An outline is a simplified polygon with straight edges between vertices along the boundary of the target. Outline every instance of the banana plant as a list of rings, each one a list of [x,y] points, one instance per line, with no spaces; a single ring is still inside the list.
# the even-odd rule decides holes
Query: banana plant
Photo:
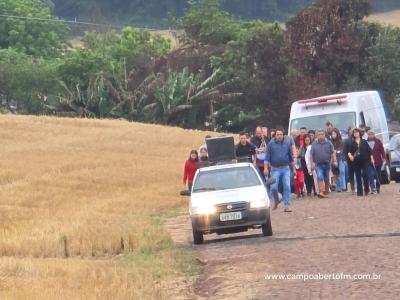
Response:
[[[229,84],[234,82],[234,80],[220,82],[218,76],[220,71],[216,70],[212,75],[204,79],[202,75],[194,76],[186,67],[180,72],[168,72],[161,84],[156,90],[154,102],[150,103],[143,107],[143,113],[151,115],[151,122],[160,122],[167,125],[172,123],[177,124],[181,124],[188,113],[198,110],[200,107],[209,106],[211,119],[213,117],[213,107],[214,103],[220,103],[234,99],[242,95],[241,93],[229,93],[225,92]]]
[[[58,80],[57,83],[61,89],[61,92],[56,96],[50,96],[43,100],[42,103],[47,109],[58,115],[68,115],[80,117],[107,117],[109,114],[113,106],[113,102],[110,96],[111,91],[110,90],[111,83],[102,72],[99,73],[88,81],[87,89],[82,90],[79,84],[77,84],[71,87],[67,85],[64,81]]]
[[[147,105],[142,109],[144,113],[150,112],[155,121],[160,120],[164,124],[169,124],[181,115],[186,111],[191,109],[192,105],[188,101],[188,97],[190,96],[190,92],[194,83],[194,75],[188,72],[187,67],[180,72],[168,72],[164,81],[160,86],[156,88],[154,96],[155,102]]]

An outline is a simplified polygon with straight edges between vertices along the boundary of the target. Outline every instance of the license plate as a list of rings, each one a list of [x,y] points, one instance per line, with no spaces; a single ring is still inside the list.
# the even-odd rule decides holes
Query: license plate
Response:
[[[400,168],[396,168],[396,172],[400,172]]]
[[[220,214],[220,221],[227,221],[238,220],[242,219],[242,213],[240,212],[233,212],[231,213],[224,213]]]

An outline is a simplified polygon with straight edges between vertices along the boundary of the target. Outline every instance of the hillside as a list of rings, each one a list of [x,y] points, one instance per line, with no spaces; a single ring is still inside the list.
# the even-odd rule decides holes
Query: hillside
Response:
[[[162,226],[164,216],[173,214],[174,209],[186,205],[186,199],[182,199],[177,195],[182,186],[181,180],[183,164],[190,150],[203,142],[205,132],[186,131],[179,129],[117,121],[16,116],[0,115],[0,122],[0,219],[2,230],[0,234],[0,299],[96,299],[143,299],[168,297],[161,289],[161,284],[183,278],[197,269],[190,255],[175,247]]]

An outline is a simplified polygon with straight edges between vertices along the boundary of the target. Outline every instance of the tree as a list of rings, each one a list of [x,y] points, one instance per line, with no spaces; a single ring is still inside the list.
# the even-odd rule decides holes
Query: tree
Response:
[[[44,4],[43,0],[2,0],[0,3],[0,13],[10,17],[0,17],[0,48],[13,48],[23,53],[37,57],[54,57],[59,56],[61,52],[66,46],[66,36],[67,30],[66,26],[55,17],[51,15],[50,8]]]
[[[55,97],[53,102],[49,108],[58,113],[66,108],[76,114],[81,115],[100,117],[109,117],[114,116],[131,118],[134,113],[132,93],[128,89],[128,74],[127,70],[136,69],[151,62],[155,57],[166,53],[170,48],[170,42],[158,35],[152,35],[148,31],[127,27],[120,32],[92,33],[87,33],[84,39],[84,47],[67,53],[57,68],[62,89],[60,97]]]
[[[112,99],[109,94],[109,84],[108,79],[103,76],[105,75],[101,72],[96,76],[91,78],[89,82],[87,90],[81,90],[78,84],[71,88],[67,86],[64,82],[60,81],[58,83],[61,88],[61,91],[59,95],[51,95],[48,97],[41,99],[44,106],[48,111],[48,113],[65,116],[90,117],[103,118],[109,116],[110,113],[114,106]]]
[[[180,118],[185,112],[193,108],[189,101],[190,93],[191,95],[194,82],[194,75],[188,72],[188,68],[184,68],[181,72],[169,72],[163,82],[155,89],[154,98],[155,102],[147,105],[141,110],[146,114],[149,114],[153,121],[160,122],[163,124],[168,125],[172,123],[176,125],[182,125],[182,118]]]
[[[90,32],[86,33],[83,39],[84,47],[92,52],[100,54],[108,60],[109,59],[124,61],[127,69],[139,68],[147,64],[152,60],[161,55],[165,54],[171,50],[171,42],[158,34],[153,34],[149,31],[135,28],[129,26],[124,28],[119,32],[111,31],[103,33]]]
[[[49,92],[56,92],[55,83],[57,62],[51,60],[47,61],[40,59],[34,59],[26,54],[20,53],[13,49],[1,49],[0,54],[0,105],[6,108],[6,110],[14,112],[36,114],[44,113],[44,108],[40,102],[40,98]]]
[[[180,21],[180,27],[185,30],[185,32],[189,39],[198,42],[206,44],[223,44],[235,39],[240,29],[240,25],[238,22],[234,22],[232,18],[225,12],[221,10],[221,0],[189,0],[190,8]]]
[[[359,71],[358,67],[366,54],[363,50],[361,36],[355,24],[369,13],[369,0],[320,0],[319,2],[305,9],[286,24],[288,29],[286,39],[288,47],[288,56],[293,67],[291,79],[291,97],[295,98],[315,96],[315,92],[324,94],[341,90],[348,80],[357,75]]]
[[[137,109],[142,117],[142,120],[169,125],[177,125],[189,128],[196,128],[204,126],[205,121],[209,122],[212,130],[216,129],[217,125],[214,119],[213,110],[215,104],[221,105],[241,96],[241,93],[234,93],[227,91],[226,87],[233,82],[229,81],[221,81],[219,75],[220,70],[216,70],[211,76],[205,77],[203,73],[195,75],[189,72],[187,68],[185,68],[179,72],[170,71],[164,74],[159,74],[146,82],[149,87],[145,89],[140,101],[137,101]],[[208,110],[205,114],[205,109]]]
[[[213,60],[215,67],[221,67],[224,78],[237,78],[237,84],[235,90],[243,93],[241,100],[233,106],[221,107],[219,122],[225,125],[227,124],[234,129],[239,130],[244,127],[253,127],[257,124],[262,124],[274,126],[280,123],[288,115],[287,78],[287,62],[285,55],[284,30],[277,24],[267,24],[260,22],[252,22],[244,25],[237,41],[232,41],[228,46],[221,60],[217,58]]]
[[[387,106],[387,113],[395,120],[400,121],[400,54],[399,50],[400,40],[400,28],[370,23],[365,23],[365,38],[369,39],[369,45],[367,49],[368,53],[368,57],[363,65],[363,70],[361,77],[363,85],[367,88],[380,90],[383,94],[385,102]]]
[[[63,59],[59,67],[61,78],[68,86],[78,84],[83,88],[86,88],[90,78],[102,71],[106,74],[114,77],[121,81],[127,81],[128,70],[136,70],[148,64],[155,58],[168,52],[171,46],[169,41],[157,34],[152,34],[148,31],[130,27],[126,27],[120,32],[111,31],[103,33],[91,32],[87,32],[83,38],[83,47],[76,49],[67,53]]]

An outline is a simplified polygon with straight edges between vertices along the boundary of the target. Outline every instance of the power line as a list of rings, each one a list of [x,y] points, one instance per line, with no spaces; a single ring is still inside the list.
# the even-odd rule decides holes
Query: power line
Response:
[[[141,30],[146,30],[151,32],[166,31],[173,32],[175,29],[167,28],[169,29],[163,28],[158,28],[140,27],[136,25],[130,24],[117,25],[113,24],[109,24],[89,22],[77,21],[77,19],[73,20],[56,19],[21,16],[10,15],[4,14],[0,14],[0,19],[12,19],[30,21],[40,22],[45,23],[66,24],[78,26],[90,26],[107,28],[122,29],[129,26]]]
[[[52,23],[62,23],[75,25],[92,26],[102,27],[115,28],[121,29],[125,27],[126,26],[133,26],[131,25],[127,25],[123,26],[110,24],[106,24],[89,22],[85,22],[74,20],[66,20],[58,19],[42,18],[32,17],[20,16],[10,15],[0,14],[0,18],[7,19],[15,19],[31,21],[45,22]]]

